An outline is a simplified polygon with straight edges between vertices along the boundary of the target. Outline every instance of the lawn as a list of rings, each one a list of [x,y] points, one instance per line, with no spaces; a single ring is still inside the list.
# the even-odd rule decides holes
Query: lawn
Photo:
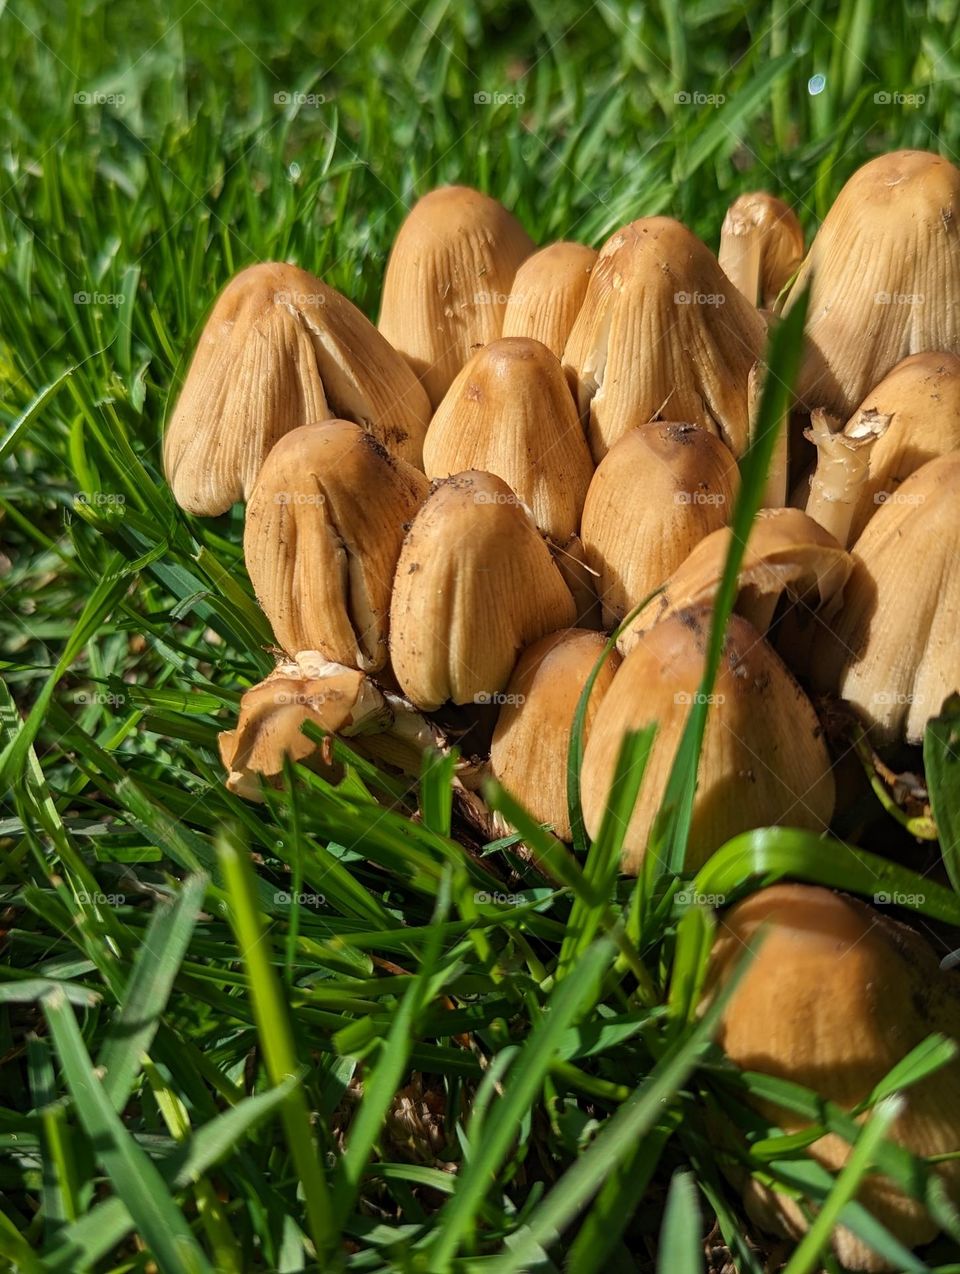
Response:
[[[710,1041],[720,1007],[696,1012],[716,921],[710,904],[787,875],[865,895],[902,894],[940,955],[951,947],[960,904],[929,841],[918,844],[876,800],[847,813],[835,829],[859,850],[789,830],[750,833],[723,848],[692,882],[682,875],[682,826],[669,832],[665,873],[618,878],[614,818],[588,850],[565,851],[499,789],[488,797],[524,835],[487,844],[452,805],[452,758],[431,755],[412,787],[337,744],[347,775],[339,786],[300,766],[259,805],[226,791],[216,736],[234,723],[241,694],[273,668],[272,637],[243,567],[241,505],[220,518],[194,519],[177,508],[163,478],[161,435],[204,319],[219,289],[245,264],[292,260],[338,289],[376,320],[388,248],[415,197],[446,182],[476,185],[514,210],[537,245],[568,237],[598,247],[622,223],[661,212],[682,220],[715,251],[726,206],[741,192],[767,188],[794,206],[809,239],[847,178],[869,157],[900,146],[936,151],[960,163],[960,3],[788,3],[440,0],[269,5],[177,0],[170,6],[14,0],[0,8],[0,156],[0,725],[3,966],[0,988],[0,1247],[4,1267],[24,1271],[564,1270],[695,1272],[834,1269],[823,1230],[794,1250],[747,1220],[715,1138],[717,1111],[751,1129],[749,1168],[807,1193],[831,1217],[870,1227],[828,1173],[746,1111],[755,1078],[733,1069]],[[872,1242],[899,1268],[956,1271],[960,1224],[910,1153],[885,1164],[949,1233],[914,1259],[873,1223]],[[779,419],[772,391],[758,445],[744,460],[744,531]],[[844,1113],[785,1088],[776,1094],[817,1128],[850,1129]],[[795,363],[800,329],[787,321],[772,356],[785,375]],[[904,1086],[945,1060],[934,1049],[899,1077]]]

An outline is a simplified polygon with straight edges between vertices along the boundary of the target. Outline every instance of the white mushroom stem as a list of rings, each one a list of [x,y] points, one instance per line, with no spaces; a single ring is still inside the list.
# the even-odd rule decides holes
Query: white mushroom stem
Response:
[[[869,474],[870,455],[874,444],[887,430],[891,416],[871,410],[860,410],[841,430],[837,420],[824,411],[816,409],[811,413],[810,426],[803,435],[817,446],[818,454],[816,468],[811,478],[806,512],[835,537],[843,547],[848,547],[853,514]]]
[[[789,452],[789,413],[778,422],[776,440],[765,485],[762,504],[763,508],[783,508],[787,502]],[[758,362],[753,365],[748,378],[748,408],[751,437],[755,433],[763,383],[764,366]]]
[[[755,222],[735,215],[734,209],[729,209],[725,217],[721,231],[718,259],[721,267],[728,278],[751,304],[757,306],[759,298],[762,260],[761,229]]]

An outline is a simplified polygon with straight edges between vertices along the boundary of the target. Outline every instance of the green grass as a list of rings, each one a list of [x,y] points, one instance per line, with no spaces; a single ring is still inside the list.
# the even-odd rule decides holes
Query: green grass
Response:
[[[699,1271],[705,1232],[753,1274],[764,1264],[722,1169],[709,1115],[720,1108],[750,1133],[750,1167],[826,1206],[906,1268],[948,1270],[960,1229],[925,1165],[883,1141],[889,1086],[865,1128],[798,1087],[730,1069],[695,1012],[715,918],[692,894],[733,896],[786,874],[862,892],[922,893],[929,921],[960,923],[959,898],[884,856],[886,831],[848,847],[790,831],[750,833],[721,850],[691,885],[678,880],[696,728],[685,746],[663,832],[669,872],[620,881],[614,823],[578,854],[563,849],[499,792],[490,793],[551,867],[553,885],[508,844],[478,855],[451,834],[449,772],[435,763],[391,811],[378,800],[380,777],[358,764],[339,788],[304,770],[256,808],[224,790],[215,739],[272,660],[240,555],[242,512],[200,523],[176,511],[159,469],[161,427],[205,311],[231,273],[255,259],[296,259],[375,315],[386,251],[413,196],[447,180],[480,185],[515,209],[539,243],[566,236],[597,244],[624,220],[664,211],[684,219],[715,248],[725,206],[739,191],[764,186],[790,199],[810,232],[848,175],[871,153],[906,144],[960,154],[958,3],[653,4],[497,3],[218,5],[13,4],[0,12],[2,171],[0,178],[0,545],[9,562],[2,578],[2,888],[5,966],[0,987],[0,1254],[21,1271],[390,1269]],[[851,1200],[857,1177],[874,1162],[932,1209],[953,1237],[912,1259]],[[855,1157],[837,1184],[744,1102],[759,1092],[854,1143]],[[942,780],[940,825],[953,827],[952,717],[928,741],[928,762]],[[396,1093],[418,1100],[420,1084],[440,1114],[431,1127],[399,1126]],[[644,736],[625,751],[618,789],[625,800],[641,780]],[[897,1069],[896,1092],[947,1059],[936,1046]],[[746,466],[740,514],[748,523],[762,478],[762,449]],[[824,1234],[814,1231],[789,1262],[790,1274],[818,1267]],[[476,93],[523,95],[523,103],[477,104]],[[920,106],[876,101],[876,96],[922,93]],[[724,97],[718,106],[683,102],[696,93]],[[789,373],[789,339],[774,366]]]

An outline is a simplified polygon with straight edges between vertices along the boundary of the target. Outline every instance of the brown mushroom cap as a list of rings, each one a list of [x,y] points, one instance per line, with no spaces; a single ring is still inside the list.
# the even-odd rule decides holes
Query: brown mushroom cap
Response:
[[[654,422],[634,428],[617,441],[601,462],[589,486],[583,512],[581,532],[587,563],[597,574],[604,627],[613,628],[652,591],[661,585],[701,539],[728,521],[739,486],[739,474],[734,456],[717,437],[691,424]]]
[[[749,371],[762,354],[766,336],[766,322],[730,282],[707,247],[682,224],[665,216],[640,219],[616,232],[604,246],[591,273],[586,296],[564,351],[563,364],[577,385],[578,401],[595,459],[599,461],[618,438],[632,426],[663,417],[689,421],[720,435],[737,457],[745,450],[749,429],[747,390]]]
[[[558,544],[565,544],[578,530],[583,503],[594,468],[570,390],[557,357],[537,340],[517,337],[495,340],[475,354],[455,379],[433,417],[424,446],[424,465],[429,478],[442,478],[474,468],[498,475],[530,506],[539,527]]]
[[[504,312],[517,269],[535,248],[518,220],[497,201],[466,186],[444,186],[420,198],[402,224],[386,265],[379,330],[405,357],[423,385],[435,409],[458,373],[476,349],[500,336]]]
[[[747,621],[734,614],[730,620],[707,721],[699,767],[686,866],[694,871],[726,840],[747,829],[778,824],[825,831],[832,815],[835,793],[830,761],[813,707],[775,652]],[[598,833],[624,734],[654,723],[657,729],[637,803],[625,834],[622,867],[629,874],[639,871],[655,816],[659,809],[690,707],[700,692],[712,616],[712,608],[703,606],[677,612],[645,632],[624,660],[598,710],[584,756],[581,786],[585,823],[592,837]]]
[[[404,693],[417,706],[430,711],[448,700],[458,704],[489,701],[490,696],[504,689],[521,649],[547,633],[574,623],[575,604],[528,510],[501,478],[471,470],[438,483],[408,532],[397,565],[391,609],[390,649],[393,668]]]
[[[163,440],[166,477],[180,506],[198,515],[216,515],[250,494],[266,455],[281,436],[304,424],[337,416],[360,423],[394,454],[418,466],[430,410],[426,395],[402,358],[353,304],[306,271],[281,263],[263,263],[242,270],[222,291],[205,325]]]
[[[863,1101],[897,1063],[934,1031],[960,1042],[960,992],[956,976],[941,972],[933,951],[919,935],[860,902],[818,887],[786,883],[761,890],[724,912],[712,956],[707,995],[724,984],[748,948],[756,952],[725,1010],[717,1039],[730,1059],[741,1068],[799,1083],[847,1110]],[[921,1157],[960,1151],[960,1061],[954,1060],[933,1076],[908,1088],[904,1111],[892,1125],[891,1138]],[[886,1179],[872,1174],[860,1186],[857,1199],[907,1247],[930,1241],[939,1229],[920,1204],[907,1198]],[[798,1205],[787,1196],[770,1191],[751,1181],[747,1205],[766,1223],[796,1237],[808,1228]],[[838,1227],[833,1234],[834,1251],[844,1267],[877,1271],[892,1268],[850,1231]],[[832,1133],[817,1140],[807,1152],[831,1171],[838,1171],[851,1155],[848,1143]],[[799,1131],[806,1121],[794,1113],[758,1099],[757,1109],[787,1132]],[[960,1202],[960,1161],[935,1166],[955,1203]]]
[[[504,337],[520,336],[536,339],[560,357],[585,296],[590,274],[597,257],[596,250],[577,243],[564,241],[552,244],[536,252],[521,264],[515,276],[504,314],[502,333]]]
[[[798,396],[808,408],[820,406],[846,420],[880,380],[908,355],[930,351],[960,352],[960,171],[948,161],[928,152],[905,150],[878,157],[860,168],[844,186],[818,232],[783,309],[787,312],[813,275],[807,330],[808,348],[798,387]]]
[[[799,268],[804,254],[804,234],[795,213],[784,201],[766,192],[753,192],[739,196],[728,209],[723,223],[718,260],[723,270],[751,304],[772,308],[782,290]]]
[[[903,738],[920,743],[927,721],[938,713],[948,695],[960,688],[960,527],[960,453],[955,452],[927,462],[900,485],[869,522],[852,550],[854,565],[839,613],[827,616],[827,625],[817,644],[814,678],[819,688],[837,693],[859,710],[879,745]]]
[[[578,629],[565,629],[546,636],[523,651],[503,696],[491,749],[491,771],[539,821],[550,825],[562,840],[569,841],[572,835],[567,801],[566,770],[570,733],[580,695],[607,642],[604,634]],[[587,739],[595,713],[621,661],[614,650],[601,667],[589,699],[584,724],[584,735]]]
[[[393,457],[370,434],[348,421],[330,421],[301,427],[281,439],[268,456],[249,501],[244,534],[244,555],[254,590],[281,646],[289,653],[303,649],[318,650],[334,661],[372,671],[383,668],[387,659],[387,631],[393,575],[406,527],[427,495],[429,483],[417,469]]]

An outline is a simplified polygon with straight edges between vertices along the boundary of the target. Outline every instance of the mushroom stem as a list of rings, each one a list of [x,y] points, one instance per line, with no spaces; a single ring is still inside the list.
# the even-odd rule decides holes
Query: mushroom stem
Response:
[[[860,493],[869,476],[869,460],[874,443],[885,433],[891,420],[890,416],[871,410],[861,410],[840,430],[838,420],[821,409],[816,409],[811,413],[810,426],[803,435],[817,446],[818,454],[816,468],[812,476],[806,512],[834,536],[843,547],[848,546],[852,521]]]
[[[760,292],[761,268],[761,245],[760,232],[756,226],[741,220],[735,220],[728,214],[722,226],[718,258],[721,267],[728,278],[751,305],[757,306]]]
[[[788,410],[777,424],[777,433],[762,500],[762,508],[782,508],[787,504],[789,453],[789,415]],[[751,437],[755,436],[765,368],[758,361],[753,366],[748,377],[747,395]]]

